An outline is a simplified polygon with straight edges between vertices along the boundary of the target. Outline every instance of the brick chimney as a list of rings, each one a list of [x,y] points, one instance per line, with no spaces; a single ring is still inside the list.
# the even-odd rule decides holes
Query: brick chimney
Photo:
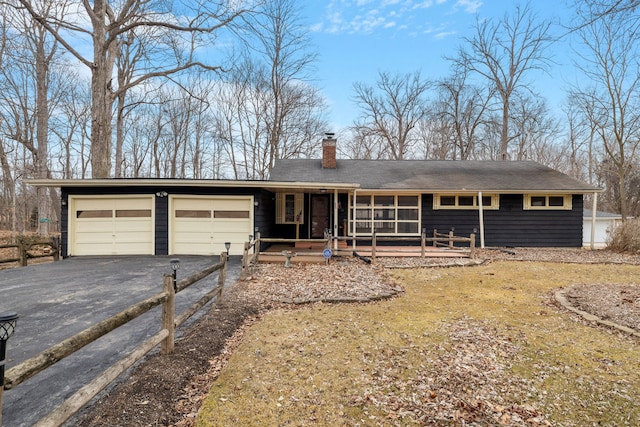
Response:
[[[322,165],[323,169],[336,169],[336,140],[333,133],[325,133],[325,137],[322,142],[322,152],[323,150],[322,159]]]

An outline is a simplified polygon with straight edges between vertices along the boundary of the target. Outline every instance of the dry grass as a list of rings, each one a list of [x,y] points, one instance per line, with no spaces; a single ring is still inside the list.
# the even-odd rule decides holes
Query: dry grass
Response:
[[[635,425],[640,413],[634,397],[640,394],[639,343],[630,337],[589,325],[552,304],[551,291],[560,287],[593,283],[640,283],[640,266],[590,265],[515,262],[500,262],[473,268],[397,270],[392,279],[406,290],[402,297],[371,304],[314,305],[295,310],[277,310],[267,314],[247,332],[245,339],[215,382],[201,408],[197,422],[198,426],[319,425],[522,425]]]

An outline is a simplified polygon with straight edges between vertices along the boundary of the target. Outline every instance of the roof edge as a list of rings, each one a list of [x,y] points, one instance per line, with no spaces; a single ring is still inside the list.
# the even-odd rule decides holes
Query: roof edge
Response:
[[[178,179],[126,179],[110,178],[108,179],[26,179],[25,182],[30,185],[37,187],[119,187],[145,186],[158,187],[164,186],[183,187],[193,186],[210,187],[234,187],[257,188],[290,188],[294,187],[314,189],[359,189],[361,184],[353,183],[300,182],[273,181],[263,180],[200,180]]]

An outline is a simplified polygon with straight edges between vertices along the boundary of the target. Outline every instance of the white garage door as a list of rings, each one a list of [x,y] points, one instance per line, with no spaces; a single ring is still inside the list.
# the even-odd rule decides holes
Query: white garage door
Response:
[[[136,197],[109,198],[70,198],[70,255],[150,255],[154,254],[154,247],[153,232],[154,228],[153,213],[153,196],[134,196]]]
[[[240,256],[243,252],[244,242],[248,241],[249,235],[253,233],[253,198],[249,196],[184,197],[176,196],[171,199],[171,212],[172,224],[171,233],[172,239],[171,254],[218,255],[225,250],[225,242],[231,242],[230,254]]]

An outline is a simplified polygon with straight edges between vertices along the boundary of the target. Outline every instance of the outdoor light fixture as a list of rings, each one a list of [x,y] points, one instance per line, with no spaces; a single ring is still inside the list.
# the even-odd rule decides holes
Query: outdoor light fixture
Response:
[[[0,427],[2,424],[2,396],[4,388],[5,359],[6,357],[6,342],[14,333],[18,317],[17,313],[13,312],[7,313],[0,313]]]
[[[225,242],[225,246],[227,254],[227,258],[229,256],[229,252],[231,244],[231,242]]]
[[[178,259],[171,259],[170,262],[171,268],[173,272],[173,281],[174,291],[177,292],[177,271],[180,267],[180,260]]]

